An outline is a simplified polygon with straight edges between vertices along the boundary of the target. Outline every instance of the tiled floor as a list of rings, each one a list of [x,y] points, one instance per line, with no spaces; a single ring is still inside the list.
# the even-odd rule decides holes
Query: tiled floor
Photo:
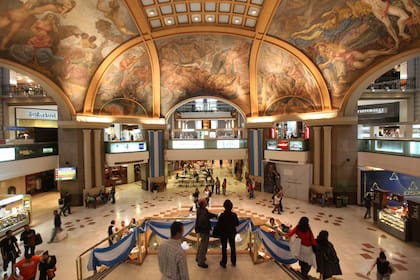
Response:
[[[328,207],[324,208],[301,201],[286,198],[282,201],[286,211],[283,215],[271,214],[272,207],[270,194],[256,192],[256,199],[249,201],[244,184],[235,180],[229,175],[227,169],[215,170],[216,175],[222,178],[228,178],[228,192],[227,197],[233,201],[235,211],[241,216],[251,216],[258,221],[265,222],[272,216],[280,220],[296,224],[301,216],[307,216],[310,220],[311,227],[315,234],[322,230],[328,230],[339,257],[343,273],[338,279],[369,279],[366,274],[382,247],[397,271],[392,275],[392,279],[410,280],[419,279],[420,271],[420,248],[417,244],[403,242],[380,230],[370,221],[362,218],[364,209],[356,206],[350,206],[343,208]],[[192,189],[174,187],[171,179],[168,189],[162,193],[154,201],[151,193],[143,190],[135,183],[117,187],[117,203],[99,206],[95,209],[80,207],[72,207],[73,214],[62,218],[63,226],[68,232],[68,238],[60,242],[47,244],[53,225],[52,211],[57,205],[58,193],[47,193],[38,195],[33,198],[33,227],[43,235],[45,242],[36,248],[38,252],[48,249],[51,254],[57,255],[58,261],[57,280],[76,279],[76,268],[75,259],[87,248],[107,237],[107,227],[111,219],[115,219],[118,223],[123,219],[128,222],[132,217],[136,218],[173,216],[186,211],[191,205],[190,196]],[[235,270],[229,269],[220,275],[220,279],[236,279],[239,274],[242,279],[255,279],[256,272],[266,274],[272,271],[274,275],[279,276],[277,267],[271,263],[254,265],[247,261],[248,256],[242,256],[243,266],[239,260]],[[115,273],[122,273],[130,280],[132,275],[138,278],[140,270],[147,274],[148,268],[124,264],[106,279],[119,279]],[[219,212],[226,197],[218,195],[212,198],[210,211]],[[210,275],[196,267],[193,261],[189,259],[191,278],[203,278],[199,275]],[[210,256],[208,262],[210,266],[212,275],[218,271],[218,256]],[[156,263],[151,256],[146,263],[156,273],[150,279],[159,279]],[[311,270],[312,276],[319,276],[315,271]],[[376,278],[373,272],[371,279]]]

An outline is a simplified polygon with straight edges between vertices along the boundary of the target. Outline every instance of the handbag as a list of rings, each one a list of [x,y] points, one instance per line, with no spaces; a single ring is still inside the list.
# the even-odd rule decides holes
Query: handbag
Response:
[[[35,236],[35,245],[39,245],[43,243],[43,241],[42,237],[40,233],[37,233]]]
[[[289,246],[290,252],[292,256],[298,258],[300,254],[301,246],[301,240],[295,233],[294,235],[290,237],[289,242]]]

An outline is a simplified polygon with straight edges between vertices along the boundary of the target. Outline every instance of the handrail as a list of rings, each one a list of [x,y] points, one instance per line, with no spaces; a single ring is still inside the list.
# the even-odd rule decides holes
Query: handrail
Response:
[[[137,255],[137,259],[136,264],[141,265],[143,262],[145,257],[149,254],[148,237],[148,231],[138,234],[136,240],[136,245],[138,249]],[[259,250],[262,244],[262,241],[259,237],[258,232],[249,231],[248,237],[248,241],[245,245],[247,244],[247,248],[246,252],[250,251],[249,252],[254,263],[257,263]],[[107,237],[98,242],[94,245],[83,251],[78,257],[76,261],[77,277],[78,280],[86,279],[83,274],[83,270],[82,259],[88,253],[103,243],[108,241],[110,237]],[[174,220],[194,220],[195,217],[184,217],[148,217],[138,221],[137,225],[141,225],[148,221],[153,220],[163,220],[167,221]],[[260,228],[262,226],[275,230],[277,229],[267,224],[260,224],[254,225],[255,227]],[[94,279],[94,276],[101,277],[102,274],[100,274],[95,270],[92,276],[89,276],[89,279]],[[125,230],[131,227],[127,226],[116,233],[110,236],[111,237],[117,236],[124,230]],[[241,220],[248,219],[252,222],[252,218],[248,217],[237,217]],[[200,241],[199,238],[199,234],[197,234],[197,245]]]

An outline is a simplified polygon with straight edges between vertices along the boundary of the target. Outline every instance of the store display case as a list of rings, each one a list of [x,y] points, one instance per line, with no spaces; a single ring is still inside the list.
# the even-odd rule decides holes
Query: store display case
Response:
[[[30,224],[31,220],[31,195],[26,195],[21,194],[17,195],[0,195],[0,237],[4,236],[9,229],[15,231],[21,228],[26,224]]]
[[[388,207],[378,212],[378,227],[390,234],[402,240],[407,241],[407,227],[406,216],[402,213],[404,213],[404,207],[396,207],[388,208]]]

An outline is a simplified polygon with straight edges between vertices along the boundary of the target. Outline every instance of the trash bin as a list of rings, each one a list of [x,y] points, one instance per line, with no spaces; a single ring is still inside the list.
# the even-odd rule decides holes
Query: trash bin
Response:
[[[342,199],[342,204],[345,208],[346,207],[348,203],[349,197],[345,196],[343,196]]]
[[[343,206],[343,202],[341,196],[337,196],[336,199],[336,207],[338,208]]]

